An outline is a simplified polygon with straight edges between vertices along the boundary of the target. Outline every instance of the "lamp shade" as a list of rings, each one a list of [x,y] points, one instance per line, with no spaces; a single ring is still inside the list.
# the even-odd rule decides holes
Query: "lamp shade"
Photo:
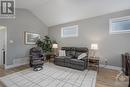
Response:
[[[52,48],[58,48],[58,44],[53,44]]]
[[[91,49],[94,50],[98,50],[98,44],[91,44]]]

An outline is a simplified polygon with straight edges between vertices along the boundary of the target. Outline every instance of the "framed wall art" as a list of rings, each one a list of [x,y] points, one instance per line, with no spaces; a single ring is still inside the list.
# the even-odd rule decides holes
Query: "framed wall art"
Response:
[[[28,32],[24,32],[24,41],[26,45],[35,45],[37,40],[40,39],[40,34],[32,33]]]

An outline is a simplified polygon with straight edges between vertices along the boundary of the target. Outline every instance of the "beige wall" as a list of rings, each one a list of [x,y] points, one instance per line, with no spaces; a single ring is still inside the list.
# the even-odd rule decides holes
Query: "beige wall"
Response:
[[[98,43],[99,45],[99,49],[97,55],[99,55],[101,58],[102,63],[104,63],[105,59],[107,59],[109,65],[117,66],[121,66],[121,53],[128,52],[130,52],[130,33],[126,34],[122,34],[110,35],[109,32],[109,19],[112,18],[126,16],[130,16],[130,10],[124,10],[126,11],[122,11],[109,14],[95,17],[83,20],[73,22],[59,25],[55,26],[49,27],[49,29],[48,33],[50,37],[56,39],[60,46],[60,47],[65,46],[73,46],[84,47],[88,47],[90,48],[91,43]],[[73,38],[61,38],[61,27],[67,26],[71,26],[72,25],[79,25],[79,37]]]

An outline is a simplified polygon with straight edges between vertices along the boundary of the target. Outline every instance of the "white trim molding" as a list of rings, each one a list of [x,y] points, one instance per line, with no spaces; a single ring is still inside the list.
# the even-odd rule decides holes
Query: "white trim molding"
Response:
[[[120,67],[108,65],[99,64],[101,65],[98,66],[103,67],[109,69],[111,69],[121,71],[122,68]]]
[[[22,58],[14,59],[13,64],[11,65],[5,65],[5,69],[8,69],[21,66],[24,65],[29,64],[29,57],[24,57]]]

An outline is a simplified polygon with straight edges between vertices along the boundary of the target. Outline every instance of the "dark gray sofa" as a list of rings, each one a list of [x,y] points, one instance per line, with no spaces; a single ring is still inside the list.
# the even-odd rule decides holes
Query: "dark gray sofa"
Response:
[[[88,48],[84,47],[63,47],[60,49],[65,50],[66,54],[66,56],[59,56],[54,59],[54,64],[66,67],[69,67],[75,69],[81,70],[85,70],[87,67],[87,60],[89,51]],[[83,54],[81,53],[85,53],[88,55],[82,59],[78,60],[80,59],[77,59],[80,54]]]

